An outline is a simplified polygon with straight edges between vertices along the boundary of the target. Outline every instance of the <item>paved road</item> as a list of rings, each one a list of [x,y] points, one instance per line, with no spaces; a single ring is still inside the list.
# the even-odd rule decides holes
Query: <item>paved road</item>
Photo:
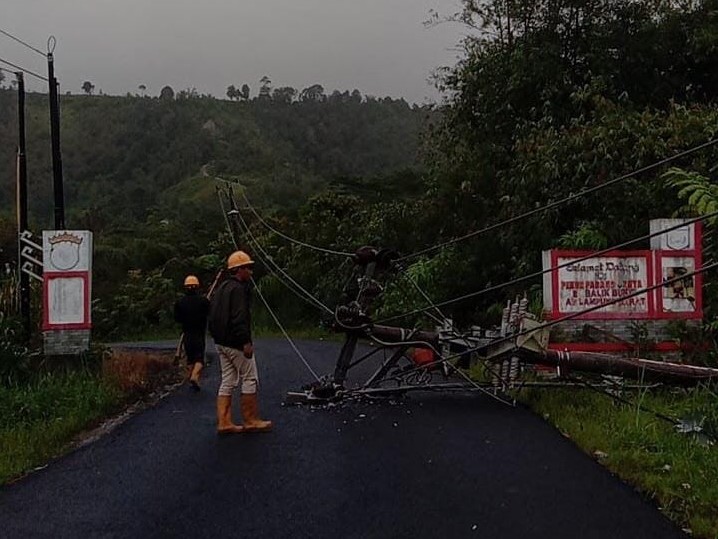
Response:
[[[14,485],[0,489],[0,537],[109,537],[378,538],[655,538],[682,537],[682,533],[641,497],[601,468],[543,421],[524,409],[512,409],[480,395],[441,395],[413,396],[405,403],[352,403],[328,409],[280,406],[284,392],[310,380],[286,342],[266,339],[256,345],[263,382],[262,404],[264,415],[275,421],[275,433],[217,438],[214,429],[214,391],[218,385],[217,360],[212,364],[205,391],[195,395],[185,387],[96,442],[65,457]],[[339,349],[336,343],[305,343],[299,345],[316,368],[328,372]]]

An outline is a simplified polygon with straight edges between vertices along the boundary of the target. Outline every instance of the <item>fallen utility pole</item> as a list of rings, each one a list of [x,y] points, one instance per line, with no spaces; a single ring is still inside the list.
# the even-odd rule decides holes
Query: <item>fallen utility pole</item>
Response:
[[[607,375],[614,375],[649,382],[660,382],[674,385],[691,386],[718,380],[718,369],[660,361],[636,358],[626,358],[613,355],[589,352],[572,352],[556,350],[548,350],[539,354],[522,350],[519,354],[523,362],[555,367],[561,375],[567,375],[573,371],[589,372]]]

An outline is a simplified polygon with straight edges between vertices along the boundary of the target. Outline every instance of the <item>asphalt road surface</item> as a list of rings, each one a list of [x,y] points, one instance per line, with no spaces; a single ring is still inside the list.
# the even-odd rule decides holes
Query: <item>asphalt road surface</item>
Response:
[[[282,407],[285,392],[312,380],[285,340],[264,340],[255,344],[262,382],[260,397],[262,415],[276,423],[274,433],[218,437],[215,433],[215,392],[219,384],[216,355],[201,393],[195,394],[184,386],[150,410],[137,415],[101,439],[54,462],[50,466],[0,490],[0,537],[107,538],[181,537],[304,538],[663,538],[684,536],[658,510],[584,454],[540,418],[521,408],[511,408],[479,394],[413,395],[405,402],[353,402],[329,408]],[[302,342],[298,346],[317,370],[329,373],[339,350],[338,343]],[[235,419],[240,418],[235,400]]]

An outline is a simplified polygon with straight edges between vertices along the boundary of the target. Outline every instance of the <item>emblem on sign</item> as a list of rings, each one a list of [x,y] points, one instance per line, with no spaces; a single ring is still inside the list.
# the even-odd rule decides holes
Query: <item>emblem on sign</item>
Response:
[[[690,247],[690,227],[683,227],[666,233],[666,248],[673,250],[688,250]]]
[[[80,247],[84,238],[66,232],[49,238],[50,250],[50,261],[54,268],[61,271],[70,271],[76,268],[80,260]]]

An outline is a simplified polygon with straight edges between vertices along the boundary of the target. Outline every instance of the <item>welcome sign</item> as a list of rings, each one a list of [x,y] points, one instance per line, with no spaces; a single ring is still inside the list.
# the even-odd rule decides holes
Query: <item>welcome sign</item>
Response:
[[[548,317],[554,319],[592,309],[592,311],[574,317],[581,320],[702,318],[702,275],[690,275],[701,266],[700,226],[696,223],[679,227],[681,220],[651,220],[651,233],[657,234],[651,241],[652,250],[626,251],[613,251],[594,257],[591,251],[552,250],[543,252],[544,280],[544,308]],[[636,293],[652,287],[656,288],[650,292]],[[672,229],[661,235],[664,229]]]

